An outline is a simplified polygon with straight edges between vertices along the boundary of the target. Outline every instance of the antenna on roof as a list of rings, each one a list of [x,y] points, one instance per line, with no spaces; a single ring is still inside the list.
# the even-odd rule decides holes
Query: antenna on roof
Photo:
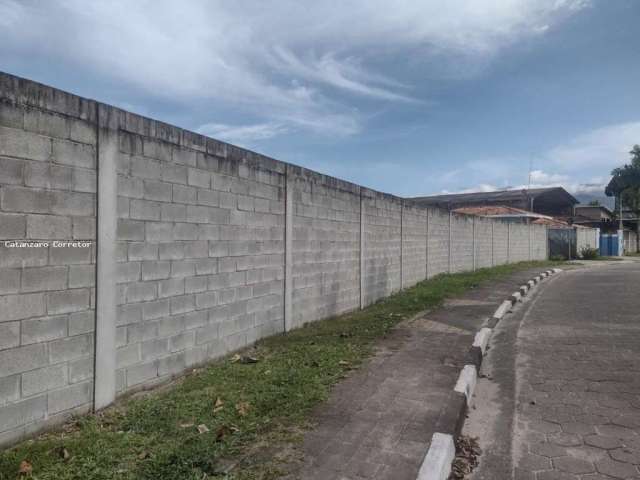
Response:
[[[532,169],[533,163],[533,155],[530,154],[529,164],[528,181],[528,185],[527,190],[530,190],[531,188]]]

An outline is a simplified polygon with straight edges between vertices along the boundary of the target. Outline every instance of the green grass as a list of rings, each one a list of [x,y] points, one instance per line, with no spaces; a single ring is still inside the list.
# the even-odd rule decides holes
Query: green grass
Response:
[[[0,454],[0,480],[17,479],[20,462],[26,459],[32,466],[32,478],[43,480],[91,479],[154,480],[211,479],[264,480],[276,478],[282,473],[285,459],[279,460],[273,447],[297,443],[307,423],[310,410],[327,398],[331,387],[372,353],[373,345],[399,322],[423,310],[440,305],[446,298],[460,294],[485,282],[526,268],[549,266],[551,262],[527,262],[466,273],[439,276],[388,298],[364,310],[308,325],[291,333],[262,340],[249,353],[258,359],[257,363],[242,363],[227,357],[189,374],[170,388],[127,400],[99,414],[82,417],[59,430],[25,442]],[[231,459],[241,463],[226,475],[223,466]],[[210,432],[200,434],[196,427],[205,424]]]

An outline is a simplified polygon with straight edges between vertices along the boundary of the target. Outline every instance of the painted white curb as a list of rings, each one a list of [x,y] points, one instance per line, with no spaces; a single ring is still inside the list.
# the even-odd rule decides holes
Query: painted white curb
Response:
[[[501,319],[512,306],[512,302],[508,300],[505,300],[498,308],[495,312],[493,316],[494,318]]]
[[[533,280],[529,280],[527,283],[529,287],[529,288],[533,288],[535,286],[535,282]]]
[[[514,304],[519,300],[521,299],[522,295],[518,290],[517,292],[515,292],[511,295],[512,301]]]
[[[477,347],[481,349],[483,355],[485,354],[486,348],[492,332],[491,328],[483,327],[476,333],[473,344],[472,346]]]
[[[452,463],[455,457],[455,444],[452,436],[448,434],[434,433],[431,442],[429,449],[424,459],[418,474],[417,480],[447,480],[450,474]]]
[[[465,394],[468,403],[470,403],[475,387],[477,379],[477,373],[475,365],[465,365],[460,373],[459,377],[455,386],[454,391]]]
[[[522,285],[519,290],[520,290],[521,295],[525,296],[527,293],[529,289],[529,285]]]
[[[562,269],[558,268],[553,268],[554,273],[559,273],[563,271]]]

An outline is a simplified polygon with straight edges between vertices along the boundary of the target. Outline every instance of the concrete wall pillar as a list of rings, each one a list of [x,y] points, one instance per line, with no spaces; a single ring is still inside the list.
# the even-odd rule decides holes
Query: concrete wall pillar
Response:
[[[472,245],[473,253],[472,251],[473,257],[473,271],[476,271],[477,261],[477,250],[476,229],[476,219],[475,215],[472,219]]]
[[[427,207],[426,214],[426,218],[425,233],[426,231],[425,238],[426,236],[425,243],[426,252],[425,259],[426,264],[425,267],[425,279],[429,279],[429,215],[430,211]]]
[[[293,328],[292,307],[292,302],[293,280],[292,276],[293,254],[292,248],[293,242],[293,206],[294,182],[288,165],[285,172],[286,181],[285,192],[285,264],[284,281],[285,285],[284,292],[284,329],[286,333]]]
[[[452,217],[453,215],[451,211],[449,211],[448,230],[449,234],[448,251],[448,272],[451,273],[452,271],[452,237],[453,239],[452,231]]]
[[[116,276],[117,194],[117,164],[119,152],[119,130],[118,119],[113,109],[105,105],[97,104],[97,171],[98,175],[97,200],[97,256],[96,279],[96,305],[94,407],[96,410],[106,407],[115,400],[116,392]]]
[[[360,190],[360,234],[359,257],[360,285],[360,309],[364,308],[365,304],[364,305],[365,279],[365,258],[364,254],[365,248],[365,233],[364,222],[365,218],[363,206],[363,201],[362,190]]]

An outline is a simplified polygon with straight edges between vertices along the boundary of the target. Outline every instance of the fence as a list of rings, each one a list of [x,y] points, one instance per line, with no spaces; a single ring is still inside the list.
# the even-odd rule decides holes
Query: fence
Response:
[[[10,75],[0,73],[0,444],[8,444],[76,414],[109,405],[119,395],[163,382],[193,366],[245,346],[258,339],[369,305],[382,297],[439,274],[546,257],[547,237],[545,226],[507,223],[414,206],[405,200],[250,152],[206,137]]]

